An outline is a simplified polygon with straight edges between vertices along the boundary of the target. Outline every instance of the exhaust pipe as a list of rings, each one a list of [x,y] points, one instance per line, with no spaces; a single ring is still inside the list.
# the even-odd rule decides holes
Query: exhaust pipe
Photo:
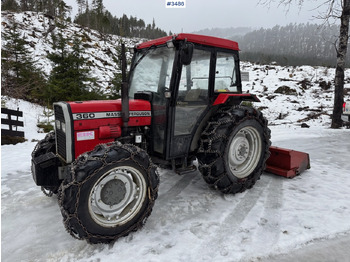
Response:
[[[121,48],[122,72],[122,82],[121,91],[122,105],[122,109],[121,113],[123,122],[123,134],[127,133],[129,118],[129,103],[128,88],[128,84],[126,75],[127,65],[126,58],[125,45],[126,44],[122,43]]]

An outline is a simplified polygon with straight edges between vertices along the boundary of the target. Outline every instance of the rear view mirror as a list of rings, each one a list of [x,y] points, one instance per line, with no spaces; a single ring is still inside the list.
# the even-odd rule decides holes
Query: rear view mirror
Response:
[[[191,63],[193,52],[194,47],[192,43],[186,43],[181,47],[180,52],[180,57],[181,63],[185,65],[189,65]]]

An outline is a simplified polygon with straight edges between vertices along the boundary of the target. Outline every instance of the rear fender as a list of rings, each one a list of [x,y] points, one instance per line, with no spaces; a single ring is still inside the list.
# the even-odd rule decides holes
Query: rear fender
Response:
[[[224,93],[220,93],[213,103],[214,106],[219,105],[226,104],[235,105],[239,104],[243,101],[260,102],[256,95],[250,94],[249,93],[245,94],[240,94]]]

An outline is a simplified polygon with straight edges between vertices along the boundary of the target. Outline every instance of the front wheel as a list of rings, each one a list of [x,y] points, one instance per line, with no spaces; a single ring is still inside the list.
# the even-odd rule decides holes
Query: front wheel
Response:
[[[202,134],[199,148],[197,156],[199,163],[199,168],[205,180],[208,184],[224,193],[235,193],[242,192],[248,188],[251,188],[260,177],[265,167],[265,162],[269,156],[270,136],[270,131],[267,126],[267,121],[260,112],[252,108],[240,106],[241,107],[228,107],[220,109],[211,119]]]
[[[61,192],[59,200],[65,225],[68,231],[75,237],[81,239],[85,239],[91,243],[109,243],[142,227],[148,217],[151,213],[154,202],[157,196],[159,181],[155,166],[153,165],[146,152],[133,145],[124,145],[119,143],[115,143],[111,145],[99,145],[92,151],[81,156],[73,163],[72,172],[64,182],[61,187]]]

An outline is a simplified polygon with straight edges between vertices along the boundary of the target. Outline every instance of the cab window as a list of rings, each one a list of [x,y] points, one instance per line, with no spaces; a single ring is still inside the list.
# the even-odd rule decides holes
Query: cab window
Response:
[[[218,52],[217,55],[216,65],[215,76],[215,92],[237,92],[237,83],[235,63],[235,59],[234,54],[230,53]]]

